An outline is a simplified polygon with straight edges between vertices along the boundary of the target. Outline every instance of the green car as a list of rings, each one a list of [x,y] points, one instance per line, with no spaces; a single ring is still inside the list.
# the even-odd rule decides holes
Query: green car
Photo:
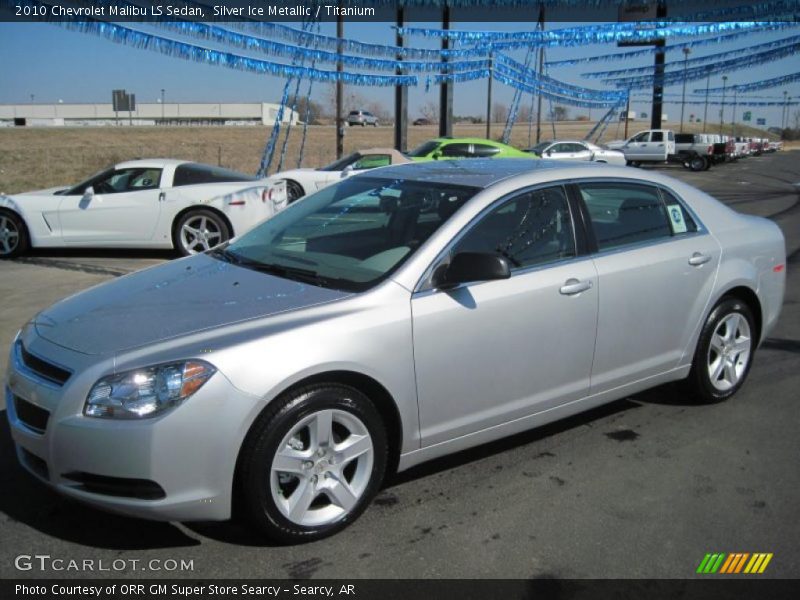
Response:
[[[505,144],[482,138],[458,138],[442,137],[425,142],[406,155],[414,161],[425,161],[443,159],[474,158],[520,158],[537,159],[538,157],[530,153],[522,151]]]

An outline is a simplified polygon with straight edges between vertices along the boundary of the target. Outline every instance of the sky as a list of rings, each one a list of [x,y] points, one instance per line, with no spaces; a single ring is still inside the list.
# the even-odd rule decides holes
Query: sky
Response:
[[[275,77],[251,74],[192,62],[114,43],[105,39],[46,23],[0,23],[0,53],[4,58],[0,64],[0,103],[30,103],[32,94],[36,103],[110,102],[111,89],[123,88],[136,95],[138,102],[157,102],[164,88],[166,102],[279,102],[285,81]],[[580,77],[585,71],[644,66],[653,62],[651,57],[642,57],[624,63],[614,61],[555,68],[548,73],[557,79],[591,88],[609,90],[600,80]],[[727,85],[750,82],[800,71],[800,58],[796,55],[757,67],[729,72]],[[486,115],[486,80],[456,84],[454,95],[454,113],[458,115]],[[755,33],[727,43],[696,49],[691,58],[800,34],[799,26],[792,29],[767,33]],[[344,37],[372,43],[394,43],[392,23],[347,24]],[[619,51],[613,44],[549,49],[546,60],[558,60]],[[432,86],[427,93],[422,85],[409,91],[410,118],[420,117],[420,107],[430,102],[438,103],[438,87]],[[451,24],[453,29],[479,30],[486,27],[500,31],[523,31],[535,29],[535,23],[456,23]],[[391,111],[393,104],[393,88],[358,87],[354,90],[368,100],[381,102]],[[782,107],[751,108],[753,118],[766,117],[768,126],[780,126]],[[785,89],[791,97],[800,98],[799,82],[783,87],[759,91],[753,94],[780,97]],[[493,92],[494,101],[509,104],[514,91],[495,81]],[[328,103],[330,86],[316,83],[312,98]],[[650,111],[649,101],[635,99],[631,108],[637,113]],[[414,37],[406,45],[433,48],[436,42]],[[671,103],[664,108],[672,121],[679,118],[680,104]],[[322,23],[321,34],[335,35],[335,23]],[[709,123],[719,122],[719,107],[709,107]],[[687,106],[686,114],[702,115],[703,105]],[[704,81],[688,82],[687,93],[706,86]],[[571,116],[588,115],[588,109],[569,107]],[[549,23],[547,29],[576,25],[580,23]],[[681,53],[667,54],[667,61],[682,61]],[[711,77],[711,87],[722,86],[721,76]],[[666,94],[681,93],[681,85],[665,89]],[[726,104],[726,123],[732,118],[732,105]],[[598,108],[591,113],[593,121],[602,114]],[[414,26],[438,26],[433,23],[409,23]],[[524,50],[511,55],[523,61]]]

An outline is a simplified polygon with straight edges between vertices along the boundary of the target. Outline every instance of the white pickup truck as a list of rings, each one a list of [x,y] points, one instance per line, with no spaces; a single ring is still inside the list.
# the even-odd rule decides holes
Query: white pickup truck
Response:
[[[642,163],[678,163],[691,170],[698,171],[707,168],[709,164],[695,148],[677,148],[674,131],[665,129],[652,129],[640,132],[628,139],[609,142],[607,147],[624,153],[628,165],[638,166]]]

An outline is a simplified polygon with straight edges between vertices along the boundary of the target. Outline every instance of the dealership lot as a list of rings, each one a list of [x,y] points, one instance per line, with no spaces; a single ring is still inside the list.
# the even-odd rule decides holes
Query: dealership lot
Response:
[[[36,562],[30,570],[16,570],[15,556],[44,554],[64,560],[60,567],[90,559],[91,570],[60,572],[49,560],[43,575],[96,576],[117,575],[219,577],[682,577],[692,575],[706,552],[774,552],[767,576],[798,577],[800,570],[796,497],[800,490],[797,389],[800,384],[800,281],[794,272],[800,240],[799,151],[756,157],[696,174],[677,167],[664,170],[711,193],[742,212],[770,216],[784,229],[789,256],[787,296],[780,324],[757,356],[748,385],[727,404],[697,407],[686,403],[675,386],[657,389],[548,427],[422,466],[390,483],[360,521],[338,536],[315,544],[284,548],[266,546],[247,531],[228,524],[164,524],[120,518],[67,502],[32,481],[16,466],[5,418],[0,426],[0,505],[3,545],[0,551],[0,574],[4,577],[42,577]],[[168,260],[169,253],[51,251],[1,265],[0,291],[4,300],[0,321],[0,343],[6,349],[19,325],[56,299],[119,275]],[[194,570],[170,571],[171,562],[191,561]]]

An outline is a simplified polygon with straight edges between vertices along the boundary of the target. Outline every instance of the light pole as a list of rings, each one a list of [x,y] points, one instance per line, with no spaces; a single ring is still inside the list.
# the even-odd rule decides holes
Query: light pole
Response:
[[[785,130],[785,122],[787,121],[786,116],[788,112],[787,99],[787,92],[785,89],[783,92],[783,104],[781,122],[781,128]]]
[[[707,83],[705,99],[705,103],[703,123],[703,133],[706,133],[707,116],[708,106],[709,89],[710,83],[711,68],[710,66],[706,68],[708,69]]]
[[[685,59],[684,60],[684,74],[682,95],[681,112],[680,128],[680,132],[683,133],[684,113],[685,104],[686,84],[686,76],[688,60],[688,57],[692,50],[688,47],[684,47],[682,51],[683,51]]]
[[[162,88],[160,91],[161,91],[161,99],[162,125],[164,124],[165,118],[165,89]]]
[[[720,111],[720,125],[719,134],[722,135],[723,127],[724,114],[725,100],[726,84],[728,77],[724,75],[722,78],[723,82],[722,99]]]
[[[737,109],[738,89],[734,86],[734,101],[733,105],[732,128],[732,136],[735,140],[736,132],[736,113]]]

